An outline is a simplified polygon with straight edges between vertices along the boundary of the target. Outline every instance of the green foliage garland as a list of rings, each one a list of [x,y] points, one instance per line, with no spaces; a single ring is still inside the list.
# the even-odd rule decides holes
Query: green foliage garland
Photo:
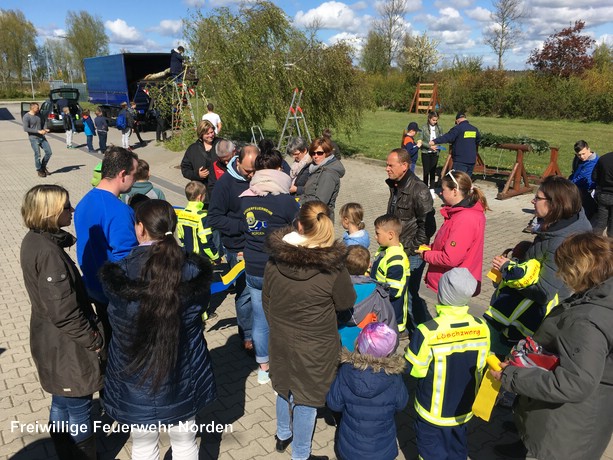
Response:
[[[531,146],[531,151],[535,153],[541,154],[550,152],[550,146],[547,141],[534,139],[522,135],[513,137],[510,136],[498,135],[490,133],[481,133],[481,141],[479,145],[482,147],[498,148],[498,145],[503,144],[522,144]]]

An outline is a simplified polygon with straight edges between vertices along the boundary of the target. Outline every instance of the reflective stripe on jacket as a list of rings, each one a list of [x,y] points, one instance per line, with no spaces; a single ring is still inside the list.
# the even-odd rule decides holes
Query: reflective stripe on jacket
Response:
[[[375,256],[371,270],[371,277],[382,283],[388,284],[390,289],[390,299],[392,303],[401,302],[403,315],[402,320],[398,325],[398,330],[401,332],[406,329],[408,310],[408,282],[410,274],[410,264],[401,242],[398,246],[380,247]]]
[[[455,426],[465,423],[472,418],[472,405],[482,377],[490,347],[490,336],[489,329],[484,321],[467,313],[469,306],[447,306],[437,305],[438,317],[425,323],[418,325],[415,333],[405,351],[405,357],[410,365],[410,374],[418,379],[415,402],[415,408],[419,416],[430,423],[439,426]]]

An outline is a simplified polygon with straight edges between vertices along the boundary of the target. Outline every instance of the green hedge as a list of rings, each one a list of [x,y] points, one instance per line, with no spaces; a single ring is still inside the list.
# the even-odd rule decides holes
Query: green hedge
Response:
[[[459,70],[452,69],[439,72],[432,76],[428,77],[428,81],[438,81],[440,110],[445,113],[452,113],[462,110],[476,116],[513,117],[540,119],[562,119],[588,121],[609,122],[613,121],[613,71],[593,70],[586,71],[581,77],[558,78],[541,75],[531,71],[521,72],[506,72],[489,69],[481,71]],[[378,107],[400,111],[408,110],[416,86],[415,82],[409,81],[399,73],[393,73],[387,76],[371,75],[367,77],[374,104]]]

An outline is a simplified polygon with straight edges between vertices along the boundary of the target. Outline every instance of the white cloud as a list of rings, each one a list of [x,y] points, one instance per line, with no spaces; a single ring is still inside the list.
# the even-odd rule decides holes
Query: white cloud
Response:
[[[297,26],[308,27],[316,24],[322,29],[342,30],[350,32],[358,32],[362,30],[363,22],[347,4],[335,1],[331,1],[320,4],[317,8],[309,10],[305,12],[301,10],[296,13],[294,21]]]
[[[350,8],[356,11],[361,10],[368,8],[368,3],[364,1],[359,1],[354,4],[350,6]]]
[[[457,8],[466,8],[470,6],[473,2],[473,0],[454,0],[453,2],[453,6]],[[437,0],[434,2],[434,6],[439,9],[447,7],[450,3],[449,0]]]
[[[66,35],[66,31],[65,29],[57,28],[59,29],[54,29],[52,33],[54,37],[65,37]]]
[[[491,11],[486,9],[479,6],[473,9],[466,10],[466,15],[470,18],[479,22],[492,22],[491,15]]]
[[[183,2],[186,6],[196,8],[200,8],[204,6],[205,2],[204,0],[184,0],[184,2]]]
[[[136,28],[128,25],[123,19],[117,19],[113,21],[105,21],[105,27],[111,32],[110,41],[113,43],[121,45],[129,45],[138,44],[142,41],[142,37]]]
[[[183,24],[181,20],[175,20],[165,19],[160,21],[159,25],[151,28],[152,31],[156,32],[161,35],[166,36],[174,36],[178,35],[181,31]]]

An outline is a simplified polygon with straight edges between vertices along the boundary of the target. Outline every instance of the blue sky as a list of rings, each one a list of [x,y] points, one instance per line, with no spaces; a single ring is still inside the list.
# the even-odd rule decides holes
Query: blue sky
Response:
[[[237,5],[234,0],[177,0],[173,2],[158,0],[132,1],[105,0],[101,1],[94,0],[76,4],[71,10],[76,11],[85,6],[90,14],[100,18],[105,25],[112,54],[123,49],[135,52],[165,52],[183,42],[182,20],[190,17],[190,12],[201,10],[205,15],[216,7]],[[484,65],[495,65],[497,61],[492,51],[483,44],[482,34],[491,24],[492,0],[408,0],[408,13],[405,18],[407,31],[416,34],[425,32],[439,43],[438,49],[443,59],[451,60],[455,56],[482,56]],[[586,22],[585,32],[598,41],[613,45],[613,2],[590,0],[529,0],[527,17],[523,22],[523,31],[516,47],[505,55],[505,67],[509,69],[526,69],[525,62],[532,49],[539,47],[548,35],[580,19]],[[320,25],[319,37],[328,44],[340,39],[348,39],[359,52],[372,20],[377,17],[376,1],[329,1],[301,0],[275,1],[298,27],[305,27],[317,19]],[[68,3],[33,0],[0,0],[0,9],[20,9],[39,31],[40,41],[64,33],[67,8],[58,7]]]

